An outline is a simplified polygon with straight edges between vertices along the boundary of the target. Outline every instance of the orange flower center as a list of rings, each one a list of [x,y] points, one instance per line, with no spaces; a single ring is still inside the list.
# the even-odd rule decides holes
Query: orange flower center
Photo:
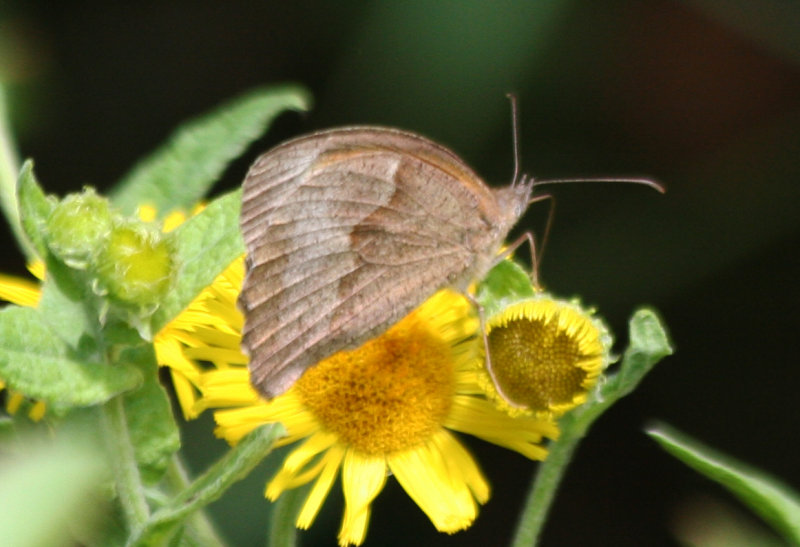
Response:
[[[403,450],[419,445],[439,429],[450,408],[455,388],[454,363],[451,346],[425,322],[420,320],[416,311],[412,313],[379,337],[354,350],[339,352],[308,370],[295,385],[300,397],[323,425],[340,436],[341,440],[366,454],[374,455]]]

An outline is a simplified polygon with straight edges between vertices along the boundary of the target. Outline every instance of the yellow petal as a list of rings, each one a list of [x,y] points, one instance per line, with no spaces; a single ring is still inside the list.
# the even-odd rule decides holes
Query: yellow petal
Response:
[[[342,482],[345,501],[345,510],[342,525],[339,534],[339,545],[356,544],[361,544],[365,538],[370,512],[371,503],[384,486],[386,481],[387,467],[384,457],[362,455],[353,450],[348,450],[345,457],[342,472]]]
[[[22,278],[0,274],[0,299],[22,306],[34,307],[38,304],[41,293],[39,285],[35,283]]]
[[[312,524],[336,477],[344,455],[344,448],[339,445],[335,445],[326,451],[323,457],[325,464],[317,480],[311,490],[298,516],[296,523],[297,528],[306,529]]]
[[[447,461],[451,454],[443,454],[436,448],[429,446],[390,455],[388,459],[389,467],[408,494],[427,515],[439,531],[451,533],[467,528],[477,516],[477,506],[470,490],[463,481],[463,477],[452,475],[460,475],[460,470],[450,468]],[[450,443],[442,439],[442,446],[453,447],[457,442]],[[451,436],[445,430],[436,435]],[[483,489],[477,485],[472,485],[477,490]]]

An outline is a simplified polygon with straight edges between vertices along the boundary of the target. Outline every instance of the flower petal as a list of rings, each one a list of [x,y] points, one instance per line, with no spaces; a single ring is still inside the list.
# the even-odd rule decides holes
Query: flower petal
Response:
[[[319,477],[312,488],[298,516],[296,523],[297,528],[307,529],[313,522],[335,479],[344,455],[344,448],[340,445],[333,445],[323,454],[324,465]]]
[[[451,533],[467,528],[477,516],[477,507],[471,491],[483,492],[488,486],[469,455],[457,453],[464,448],[447,432],[443,430],[434,435],[441,438],[423,447],[387,456],[389,467],[408,494],[428,516],[439,531]],[[466,458],[473,468],[464,473],[462,469],[448,463],[448,459],[454,455],[461,466]],[[480,479],[467,487],[465,480],[468,476],[471,480]]]
[[[450,413],[444,425],[451,429],[472,435],[490,442],[516,451],[531,459],[544,461],[548,451],[540,444],[544,438],[557,439],[559,432],[558,427],[552,419],[533,416],[519,416],[514,418],[499,410],[490,402],[472,397],[455,395]]]
[[[339,534],[339,545],[356,544],[361,544],[365,538],[372,502],[385,485],[387,472],[387,466],[384,458],[359,454],[354,450],[348,450],[345,456],[342,474],[342,482],[345,501],[345,510],[342,524]]]
[[[33,307],[37,305],[41,294],[41,290],[38,284],[21,278],[0,274],[0,299],[22,306]]]

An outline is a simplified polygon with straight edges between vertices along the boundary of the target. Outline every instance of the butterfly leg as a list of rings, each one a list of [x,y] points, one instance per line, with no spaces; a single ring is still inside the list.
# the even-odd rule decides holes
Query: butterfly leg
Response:
[[[539,269],[552,224],[555,212],[555,197],[550,194],[541,194],[531,199],[529,204],[545,200],[549,200],[548,214],[541,242],[537,249],[535,237],[532,232],[526,232],[507,246],[495,259],[493,266],[497,264],[511,255],[522,245],[527,241],[530,251],[532,268],[530,278],[533,285],[537,290],[540,289],[538,274]]]
[[[481,335],[483,340],[485,360],[484,365],[489,376],[499,395],[505,399],[511,406],[519,406],[512,402],[512,401],[501,388],[501,384],[498,382],[492,365],[490,348],[485,326],[485,315],[483,306],[470,294],[466,292],[466,296],[474,305],[479,317]],[[520,239],[520,245],[525,239]]]
[[[478,314],[480,331],[482,336],[485,356],[485,365],[490,375],[492,375],[492,380],[494,381],[492,373],[491,360],[488,337],[486,333],[485,322],[485,315],[483,307],[474,296],[467,292],[465,295],[475,308]]]
[[[537,290],[540,288],[538,280],[538,265],[540,261],[540,255],[537,256],[536,245],[534,235],[530,232],[526,232],[507,246],[501,253],[497,255],[492,266],[496,265],[510,256],[521,246],[527,242],[530,249],[532,268],[530,276],[532,284]]]

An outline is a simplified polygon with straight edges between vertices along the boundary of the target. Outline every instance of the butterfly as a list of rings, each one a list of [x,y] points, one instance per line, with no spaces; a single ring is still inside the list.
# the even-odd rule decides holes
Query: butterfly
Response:
[[[341,350],[355,348],[386,330],[439,290],[448,286],[464,293],[471,282],[482,278],[496,261],[501,245],[530,202],[534,180],[516,177],[508,187],[491,188],[452,151],[420,135],[391,128],[355,126],[317,132],[285,142],[258,157],[248,171],[243,186],[241,227],[247,252],[245,280],[239,301],[245,316],[243,348],[250,358],[251,383],[267,399],[284,393],[308,367]]]

